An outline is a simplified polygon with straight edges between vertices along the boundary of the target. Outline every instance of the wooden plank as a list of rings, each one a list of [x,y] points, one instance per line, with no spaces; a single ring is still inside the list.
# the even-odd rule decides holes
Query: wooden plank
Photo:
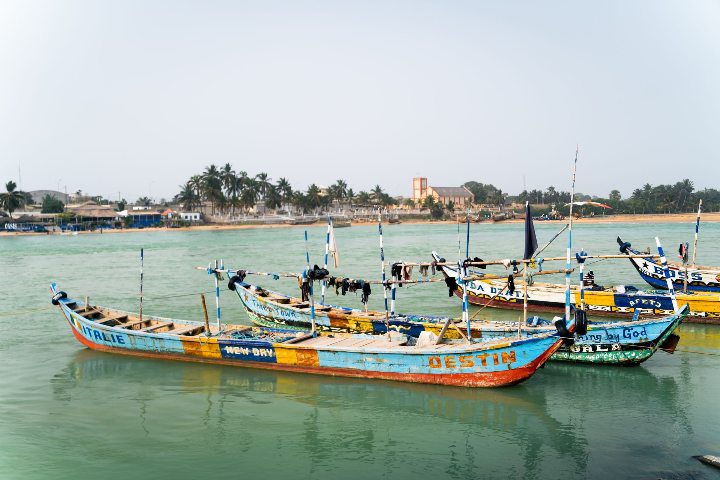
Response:
[[[128,315],[124,314],[125,315],[118,315],[102,318],[94,321],[97,322],[95,323],[106,325],[110,322],[113,321],[119,321],[119,320],[128,318]]]
[[[197,325],[190,325],[192,326],[187,326],[183,328],[180,328],[175,330],[171,330],[166,333],[168,333],[176,335],[184,335],[195,330],[203,330],[204,328],[203,326]]]
[[[138,331],[145,332],[152,332],[159,329],[173,325],[173,322],[163,322],[158,324],[149,326],[141,329]]]

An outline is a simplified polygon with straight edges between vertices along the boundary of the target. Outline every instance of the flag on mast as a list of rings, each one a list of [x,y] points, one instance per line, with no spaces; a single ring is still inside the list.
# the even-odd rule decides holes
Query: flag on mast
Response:
[[[334,228],[331,223],[329,234],[329,252],[333,259],[334,268],[338,268],[340,264],[340,259],[335,237],[334,232]]]
[[[529,202],[526,202],[525,223],[525,247],[523,259],[531,259],[538,247],[538,245],[531,214],[529,204]]]

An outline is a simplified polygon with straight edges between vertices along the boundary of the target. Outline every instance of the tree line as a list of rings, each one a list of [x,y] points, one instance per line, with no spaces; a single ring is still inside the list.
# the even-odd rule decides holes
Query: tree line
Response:
[[[344,180],[339,179],[324,192],[317,184],[312,184],[304,191],[294,189],[289,181],[283,177],[274,182],[266,173],[262,172],[250,177],[246,171],[235,171],[231,164],[226,163],[222,168],[211,163],[201,174],[191,176],[184,184],[179,186],[180,192],[174,197],[174,201],[185,209],[191,210],[204,202],[210,202],[212,213],[230,213],[234,214],[238,211],[246,211],[254,207],[259,200],[263,201],[266,207],[273,209],[288,208],[292,205],[306,213],[315,210],[328,208],[333,204],[346,203],[353,205],[385,207],[398,204],[396,200],[382,190],[378,184],[372,190],[355,192]]]

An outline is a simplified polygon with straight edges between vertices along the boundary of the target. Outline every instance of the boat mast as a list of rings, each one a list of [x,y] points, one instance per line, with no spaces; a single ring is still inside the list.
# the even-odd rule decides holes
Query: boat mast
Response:
[[[468,342],[471,342],[471,326],[468,309],[467,281],[464,277],[463,282],[463,319],[466,323],[467,335]],[[469,209],[466,212],[466,261],[469,261],[469,252],[470,230],[470,222]],[[468,276],[467,263],[463,261],[463,267],[462,272],[465,278]]]
[[[670,274],[666,258],[662,247],[659,238],[660,237],[656,237],[656,243],[661,262],[665,276],[667,285],[671,297],[673,308],[676,313],[679,309],[674,287]]]
[[[380,209],[378,209],[378,218],[379,240],[380,251],[381,267],[381,273],[383,296],[384,300],[385,318],[386,328],[388,340],[390,340],[389,318],[389,314],[387,292],[385,285],[386,279],[383,240],[382,228],[381,213]],[[367,302],[365,306],[367,312]]]
[[[139,314],[139,318],[142,322],[143,302],[143,277],[144,255],[144,248],[141,248],[140,255],[140,297]]]
[[[305,247],[306,259],[307,265],[306,269],[303,273],[303,282],[308,282],[308,290],[310,303],[311,321],[311,332],[314,338],[317,335],[316,330],[316,324],[315,311],[313,291],[313,287],[312,282],[309,277],[310,267],[310,263],[308,245],[308,234],[307,230],[304,231]]]
[[[215,267],[215,277],[214,281],[215,285],[216,312],[216,319],[218,335],[220,333],[221,329],[220,321],[221,317],[220,304],[220,298],[219,279],[220,273],[218,273],[218,260],[216,259],[214,263]],[[224,268],[221,261],[220,269]]]
[[[328,269],[328,260],[329,252],[330,236],[332,225],[331,217],[328,213],[328,222],[326,238],[325,251],[324,265],[324,269]],[[325,304],[325,294],[327,282],[324,278],[321,285],[321,304]]]
[[[576,146],[576,153],[574,161],[572,177],[572,181],[569,216],[570,215],[568,227],[568,243],[566,253],[566,288],[565,321],[569,321],[570,317],[570,287],[571,279],[570,275],[571,267],[572,232],[573,216],[573,206],[575,186],[577,161],[579,150],[579,146]]]
[[[696,252],[698,239],[700,219],[702,206],[702,199],[700,199],[699,202],[697,216],[695,229],[695,233],[693,249],[692,264],[694,268],[696,265]]]

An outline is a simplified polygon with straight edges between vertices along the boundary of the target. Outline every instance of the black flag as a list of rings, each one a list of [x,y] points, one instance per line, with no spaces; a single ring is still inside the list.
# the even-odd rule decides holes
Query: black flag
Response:
[[[525,223],[525,249],[523,259],[528,259],[532,258],[533,253],[537,250],[538,246],[537,241],[529,205],[529,202],[526,202]]]

